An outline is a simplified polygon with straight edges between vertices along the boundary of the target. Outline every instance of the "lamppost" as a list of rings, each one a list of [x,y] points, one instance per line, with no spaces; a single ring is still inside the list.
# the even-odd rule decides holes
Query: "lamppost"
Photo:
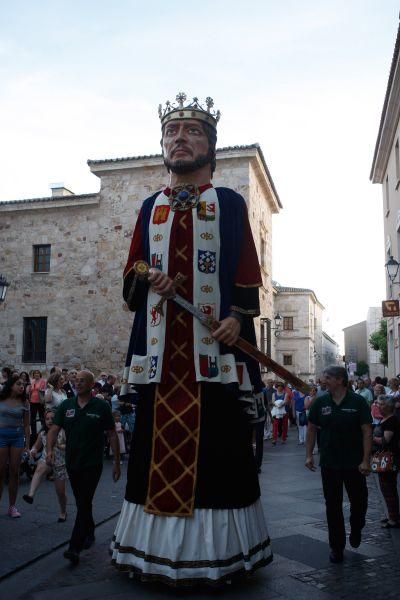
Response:
[[[274,335],[277,337],[279,337],[281,332],[281,324],[282,318],[278,311],[274,318],[275,326],[274,328],[270,328],[274,330]]]
[[[399,270],[400,264],[397,260],[392,257],[391,255],[385,266],[390,283],[390,287],[394,284],[399,284],[399,282],[395,282],[395,280],[397,276]]]
[[[7,293],[7,289],[10,284],[2,274],[0,274],[0,303],[4,302]]]

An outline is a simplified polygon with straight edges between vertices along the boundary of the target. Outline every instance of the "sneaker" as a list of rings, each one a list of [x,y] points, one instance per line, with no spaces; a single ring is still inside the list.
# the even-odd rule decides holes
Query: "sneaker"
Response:
[[[352,530],[349,536],[349,541],[350,545],[354,548],[358,548],[360,546],[361,540],[361,531],[355,531],[354,533]]]
[[[14,506],[10,506],[7,513],[9,517],[13,518],[17,518],[21,517],[21,514],[16,507],[16,506],[12,505]]]
[[[28,503],[28,504],[32,504],[33,502],[33,497],[28,495],[29,494],[24,494],[22,497],[24,501]]]

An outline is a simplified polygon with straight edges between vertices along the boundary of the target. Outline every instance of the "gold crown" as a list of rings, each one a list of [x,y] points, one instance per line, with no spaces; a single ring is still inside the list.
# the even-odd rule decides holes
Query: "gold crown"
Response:
[[[194,97],[191,103],[184,104],[187,99],[186,93],[180,92],[176,97],[177,104],[166,101],[164,109],[161,103],[158,108],[158,111],[162,126],[167,122],[171,120],[182,119],[197,119],[205,122],[216,128],[221,115],[220,110],[216,111],[213,109],[214,103],[213,99],[209,97],[206,98],[205,103],[205,107],[200,103],[197,97]]]

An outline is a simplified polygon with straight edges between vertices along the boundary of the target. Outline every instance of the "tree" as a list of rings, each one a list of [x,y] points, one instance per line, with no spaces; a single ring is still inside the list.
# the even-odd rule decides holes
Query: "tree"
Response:
[[[380,326],[378,330],[372,333],[369,338],[369,343],[371,347],[375,350],[380,351],[380,362],[387,366],[388,362],[387,336],[387,321],[382,319],[380,322]]]
[[[357,370],[356,375],[360,377],[361,377],[364,375],[368,375],[369,373],[369,368],[368,364],[364,361],[358,361],[357,364]]]

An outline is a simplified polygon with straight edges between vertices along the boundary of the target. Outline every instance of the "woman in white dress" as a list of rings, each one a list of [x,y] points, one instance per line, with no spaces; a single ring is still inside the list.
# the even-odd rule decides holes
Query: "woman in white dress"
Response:
[[[65,381],[64,377],[61,372],[55,372],[51,374],[47,382],[47,387],[45,393],[45,403],[46,409],[56,409],[63,401],[67,399],[67,395],[63,387]]]

